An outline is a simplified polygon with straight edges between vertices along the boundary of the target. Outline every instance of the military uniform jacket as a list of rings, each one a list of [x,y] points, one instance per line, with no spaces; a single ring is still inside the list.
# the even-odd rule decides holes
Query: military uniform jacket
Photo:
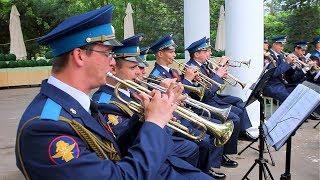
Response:
[[[219,87],[217,85],[213,84],[210,88],[210,89],[206,91],[204,96],[203,99],[204,102],[209,102],[207,101],[213,102],[214,105],[229,105],[229,103],[225,102],[222,99],[221,101],[221,97],[225,97],[225,95],[221,95],[217,94],[217,92],[219,89]],[[224,84],[224,80],[214,73],[210,74],[207,71],[204,67],[199,65],[194,59],[190,59],[187,63],[188,65],[198,67],[202,73],[206,75],[215,81],[221,84]]]
[[[117,124],[112,127],[114,131],[117,136],[117,141],[119,142],[121,151],[122,153],[126,153],[126,149],[132,145],[132,137],[136,136],[136,132],[138,131],[139,127],[139,119],[140,119],[136,113],[132,115],[126,110],[121,109],[114,104],[109,103],[113,101],[118,101],[115,96],[114,88],[106,85],[100,87],[98,91],[93,94],[93,100],[99,103],[99,108],[102,113],[109,112],[109,106],[113,106],[112,110],[113,109],[118,109],[112,113],[118,115]],[[190,152],[186,149],[182,151],[176,151],[176,145],[181,145],[179,144],[187,143],[185,139],[180,137],[171,136],[174,143],[170,154],[174,154],[174,156],[169,155],[167,159],[173,167],[180,168],[178,169],[189,171],[198,171],[198,169],[194,167],[189,165],[185,160],[179,158],[184,158],[189,156]],[[120,92],[121,97],[128,102],[134,100],[121,92]],[[166,126],[165,130],[167,134],[172,135],[173,130],[167,127]],[[189,163],[194,164],[193,159],[191,159]],[[174,157],[177,156],[178,158]]]
[[[277,58],[273,51],[270,51],[270,55],[276,60],[277,66],[272,77],[268,83],[267,84],[267,85],[272,86],[279,84],[284,84],[282,77],[287,71],[291,69],[291,65],[286,62],[285,63],[284,56],[282,54],[278,55],[278,57]],[[268,69],[273,67],[273,65],[271,62],[268,66]]]
[[[158,171],[161,165],[164,162],[173,143],[170,136],[161,128],[153,123],[145,122],[142,126],[135,142],[135,147],[128,149],[128,155],[117,162],[100,159],[95,152],[89,148],[87,143],[78,136],[68,123],[62,122],[60,116],[77,121],[103,141],[110,141],[118,152],[118,147],[112,134],[104,128],[74,99],[66,93],[45,81],[42,83],[40,92],[33,100],[24,113],[20,121],[17,134],[16,151],[16,155],[17,165],[21,171],[28,175],[30,179],[128,179],[159,179]]]
[[[160,65],[156,63],[155,63],[154,67],[149,76],[149,77],[153,78],[160,77],[158,76],[165,78],[172,78],[170,79],[174,78],[174,76],[164,68]],[[183,76],[180,76],[181,83],[192,86],[192,83],[185,79],[184,78]],[[188,93],[187,91],[186,93]]]

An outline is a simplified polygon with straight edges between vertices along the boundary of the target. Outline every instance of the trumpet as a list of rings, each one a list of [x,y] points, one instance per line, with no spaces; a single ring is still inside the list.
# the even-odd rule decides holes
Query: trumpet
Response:
[[[293,63],[297,67],[301,69],[301,68],[305,67],[309,70],[313,67],[303,61],[299,59],[299,57],[294,54],[292,55],[294,55],[293,58],[294,58]],[[283,53],[283,54],[286,58],[289,54],[289,53],[282,51],[280,52]]]
[[[222,66],[229,65],[227,66],[234,67],[241,67],[242,64],[247,66],[248,68],[250,67],[251,59],[250,59],[246,61],[238,61],[230,60],[230,59],[224,64],[222,64]],[[213,61],[216,63],[217,63],[219,62]]]
[[[204,96],[206,88],[202,86],[198,87],[191,86],[183,84],[182,84],[184,88],[196,94],[200,99],[201,101]],[[164,79],[165,78],[159,77],[157,79],[153,78],[143,77],[144,79],[160,84],[160,81]]]
[[[192,139],[197,141],[202,140],[206,132],[211,134],[216,137],[214,142],[216,146],[222,146],[228,141],[231,136],[234,126],[232,121],[228,121],[223,124],[219,124],[211,122],[199,116],[193,112],[185,108],[178,106],[174,112],[183,118],[198,125],[201,129],[201,133],[197,136],[190,134],[186,127],[180,124],[177,127],[177,122],[170,120],[167,126],[183,134]],[[109,71],[106,75],[111,78],[112,78],[118,82],[115,87],[115,94],[118,99],[122,102],[126,104],[129,108],[138,113],[143,114],[143,108],[140,104],[135,101],[131,101],[129,102],[120,97],[119,89],[123,86],[129,87],[138,92],[143,92],[149,94],[151,91],[144,87],[132,81],[128,80],[123,80],[115,76]]]
[[[231,106],[227,108],[220,109],[206,104],[200,101],[193,99],[186,94],[182,95],[186,98],[182,101],[189,105],[195,107],[199,109],[203,109],[208,115],[210,119],[211,117],[211,112],[217,115],[221,121],[221,122],[225,122],[229,121],[227,119],[229,114],[231,110]],[[154,89],[156,89],[162,92],[166,92],[166,88],[163,87],[157,84],[144,82],[139,80],[138,81]]]
[[[226,81],[229,84],[233,86],[237,86],[235,85],[239,84],[243,90],[246,85],[246,83],[243,83],[235,77],[230,74],[228,74],[226,78],[223,78],[225,82]],[[207,61],[208,65],[208,67],[212,72],[216,73],[218,68],[219,68],[219,65],[213,60],[211,59]]]
[[[199,76],[201,80],[202,81],[198,82],[201,86],[206,87],[206,88],[212,86],[214,83],[217,87],[218,86],[219,89],[223,89],[224,85],[213,80],[209,77],[202,73],[198,70]],[[192,67],[186,64],[183,64],[179,62],[176,60],[173,61],[177,64],[178,64],[179,68],[179,69],[182,73],[183,75],[186,71],[185,70],[185,68],[192,68]]]

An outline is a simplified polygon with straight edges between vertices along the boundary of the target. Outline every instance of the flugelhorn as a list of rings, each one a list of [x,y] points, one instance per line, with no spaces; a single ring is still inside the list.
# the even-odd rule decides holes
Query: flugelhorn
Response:
[[[217,85],[219,89],[223,89],[223,84],[217,82],[212,79],[201,72],[202,71],[197,70],[198,72],[198,74],[201,80],[202,81],[198,82],[201,86],[205,87],[209,87],[213,85],[213,84]],[[185,68],[194,68],[186,64],[181,63],[174,59],[173,62],[175,62],[178,66],[178,67],[182,74],[185,74]]]
[[[226,78],[223,78],[224,82],[225,81],[229,84],[233,86],[237,86],[235,85],[239,84],[243,90],[246,85],[247,84],[240,81],[240,80],[230,74],[228,74]],[[211,60],[207,61],[208,65],[208,68],[215,73],[216,73],[218,68],[219,68],[219,65],[214,62],[214,61],[210,59]]]
[[[232,134],[234,126],[232,121],[228,121],[223,124],[219,124],[211,122],[199,116],[193,112],[185,108],[178,106],[174,113],[176,113],[183,118],[200,126],[202,130],[200,135],[196,137],[192,135],[187,131],[185,126],[180,127],[176,127],[176,122],[172,123],[171,121],[167,126],[183,134],[192,139],[197,140],[201,140],[204,136],[206,132],[216,137],[214,142],[216,146],[222,146],[228,141]],[[138,103],[134,101],[128,102],[121,98],[119,91],[120,86],[125,86],[130,88],[138,92],[143,92],[149,94],[151,91],[144,87],[132,81],[128,80],[123,80],[115,76],[109,71],[106,75],[111,78],[115,79],[118,83],[115,87],[115,93],[117,98],[124,103],[128,105],[128,107],[138,113],[143,114],[143,110],[142,106]]]

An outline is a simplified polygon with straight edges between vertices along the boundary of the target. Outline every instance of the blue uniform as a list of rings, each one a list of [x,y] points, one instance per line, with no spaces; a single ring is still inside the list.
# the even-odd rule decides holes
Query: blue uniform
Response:
[[[16,149],[17,165],[22,172],[26,172],[31,179],[192,179],[211,179],[207,176],[191,165],[172,154],[173,142],[170,136],[161,128],[153,123],[147,122],[143,123],[132,147],[128,151],[128,155],[124,157],[119,161],[114,161],[101,159],[92,149],[88,147],[88,143],[79,137],[70,125],[62,121],[61,117],[73,120],[79,123],[101,140],[111,142],[116,152],[120,155],[118,146],[111,132],[107,130],[95,119],[74,99],[68,94],[43,80],[40,92],[31,103],[24,113],[19,124],[17,135]]]
[[[157,63],[155,63],[154,67],[150,73],[149,76],[151,78],[160,77],[173,79],[171,78],[177,78],[178,81],[181,81],[181,83],[187,85],[192,86],[193,84],[189,81],[184,78],[183,75],[182,75],[178,77],[178,73],[174,71],[177,71],[173,69],[170,69],[169,73],[168,71]],[[189,93],[189,91],[188,90],[184,90],[185,93]]]
[[[316,50],[310,52],[311,56],[315,56],[319,58],[320,58],[320,51]]]
[[[242,117],[243,111],[239,108],[235,106],[231,106],[231,111],[229,114],[228,119],[233,121],[234,125],[234,130],[232,135],[230,139],[224,146],[224,153],[227,154],[233,154],[237,153],[237,142],[240,131],[241,125],[241,121],[239,117]],[[219,95],[215,92],[219,89],[216,85],[212,85],[209,90],[207,90],[202,100],[205,103],[212,106],[220,108],[225,108],[230,107],[230,104],[226,102],[221,99],[222,95]],[[205,66],[200,66],[195,60],[191,59],[187,62],[188,65],[197,67],[200,69],[201,73],[203,73],[214,80],[219,83],[223,83],[223,80],[220,78],[215,74],[209,74],[205,68],[203,67]],[[213,118],[218,118],[217,116],[213,114]],[[234,96],[229,96],[232,97]],[[232,98],[235,99],[237,98]]]
[[[92,99],[99,103],[99,107],[100,111],[104,114],[109,114],[111,113],[118,116],[118,123],[112,127],[116,136],[121,142],[118,143],[122,145],[119,147],[126,146],[121,149],[126,149],[132,144],[134,140],[132,137],[135,137],[135,134],[131,134],[138,129],[137,125],[131,125],[138,123],[133,123],[139,121],[140,117],[136,114],[132,114],[124,111],[124,110],[113,104],[110,104],[111,101],[115,101],[119,103],[114,93],[114,88],[106,85],[100,87],[98,91],[94,93]],[[198,147],[195,143],[180,137],[172,136],[172,139],[174,143],[173,152],[176,156],[182,158],[191,164],[195,166],[197,165],[199,156],[199,151]],[[121,96],[127,101],[133,101],[133,99],[126,95],[120,92]],[[110,113],[110,106],[112,106],[112,109],[116,109],[118,110]],[[171,130],[166,127],[168,134],[171,134]]]
[[[276,56],[272,50],[271,49],[270,54],[275,61],[276,59],[277,66],[272,77],[271,78],[267,83],[267,84],[263,92],[264,95],[278,100],[281,102],[283,102],[289,95],[294,88],[290,87],[286,87],[286,82],[284,82],[283,77],[284,73],[291,69],[291,65],[284,61],[284,57],[280,54],[277,58]],[[272,68],[273,66],[273,64],[271,62],[268,66],[268,68]]]
[[[198,143],[201,156],[199,158],[199,165],[198,167],[202,170],[206,172],[208,172],[208,171],[210,167],[219,168],[221,165],[221,159],[223,152],[223,148],[221,147],[215,147],[213,142],[213,138],[208,135],[206,135],[204,139]],[[149,76],[152,77],[158,77],[160,76],[166,78],[173,78],[172,74],[165,69],[161,66],[156,63],[155,64],[155,65]],[[198,131],[196,127],[195,127],[187,121],[185,120],[181,120],[182,123],[192,131],[193,131],[197,134]],[[189,82],[189,81],[186,80],[181,83],[188,85],[194,85]]]

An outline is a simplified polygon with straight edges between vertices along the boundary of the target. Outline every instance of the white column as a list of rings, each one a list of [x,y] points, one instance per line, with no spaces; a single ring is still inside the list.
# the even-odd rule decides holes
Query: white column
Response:
[[[184,44],[185,48],[187,47],[193,42],[200,39],[205,36],[210,38],[210,13],[209,0],[184,0]],[[186,52],[186,60],[188,60],[189,59],[188,52]]]
[[[230,68],[230,73],[245,83],[251,84],[256,81],[263,68],[263,46],[264,26],[263,21],[264,17],[263,0],[247,0],[243,1],[235,0],[225,0],[226,18],[226,55],[230,57],[234,60],[251,60],[250,69],[245,66],[238,68]],[[248,85],[243,91],[239,86],[233,87],[228,86],[228,87],[224,93],[234,95],[240,97],[245,100],[250,95],[250,90],[248,90]],[[257,101],[247,108],[250,119],[254,126],[257,127],[259,123],[259,105]]]

